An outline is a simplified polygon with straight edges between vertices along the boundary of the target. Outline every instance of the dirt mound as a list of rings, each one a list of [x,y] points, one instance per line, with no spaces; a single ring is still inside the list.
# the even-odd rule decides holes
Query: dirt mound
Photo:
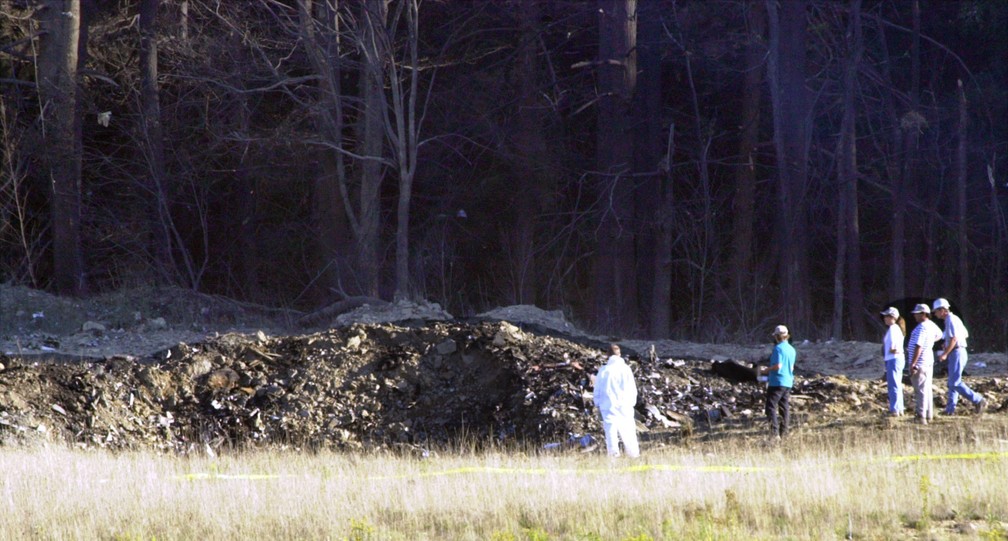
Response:
[[[237,302],[229,299],[172,287],[155,287],[128,289],[86,298],[65,298],[30,288],[0,284],[0,354],[56,356],[71,358],[101,358],[119,355],[142,357],[181,342],[200,342],[222,329],[242,332],[281,329],[297,314],[286,311]]]
[[[501,307],[479,314],[477,317],[489,320],[499,320],[521,325],[536,325],[570,335],[580,336],[585,334],[568,321],[561,310],[547,311],[533,305],[513,305],[505,307]]]
[[[443,309],[439,304],[426,301],[418,301],[398,300],[390,303],[375,305],[364,305],[336,317],[334,322],[336,326],[344,326],[356,323],[372,324],[381,323],[393,323],[415,321],[444,321],[453,319],[453,316]]]
[[[411,448],[463,438],[481,442],[528,442],[565,448],[570,441],[581,447],[602,433],[591,403],[591,381],[610,338],[588,336],[574,328],[561,313],[524,305],[496,309],[468,321],[455,320],[435,303],[380,303],[340,312],[317,333],[287,335],[299,315],[169,288],[128,291],[86,299],[68,300],[25,288],[0,285],[0,441],[65,440],[84,446],[186,450],[224,445],[289,445],[342,448],[405,446]],[[733,381],[733,370],[713,370],[722,361],[765,361],[771,346],[620,340],[640,385],[639,424],[644,442],[679,438],[691,431],[762,423],[763,387],[751,381]],[[799,380],[794,395],[797,412],[808,412],[809,421],[885,409],[885,390],[876,344],[848,342],[822,343],[797,343]],[[995,412],[1007,394],[1003,377],[1007,364],[1003,354],[970,354],[970,385],[989,398]],[[936,402],[944,401],[944,384],[935,384]]]
[[[602,352],[559,337],[528,333],[506,322],[437,322],[419,326],[357,324],[307,335],[270,337],[264,333],[224,335],[201,343],[181,344],[148,358],[111,357],[103,360],[50,363],[9,356],[0,359],[0,435],[6,442],[57,438],[85,446],[187,450],[226,445],[289,445],[336,448],[421,447],[465,437],[477,442],[549,444],[570,441],[586,434],[601,435],[601,427],[591,405],[591,378],[602,361]],[[631,361],[640,388],[639,419],[644,441],[679,437],[693,430],[732,424],[762,422],[763,388],[755,382],[736,382],[714,373],[712,362],[643,357]],[[885,384],[881,381],[852,381],[842,377],[803,376],[793,392],[797,409],[817,415],[884,410]],[[992,379],[970,382],[996,405],[1008,393],[1004,381]]]
[[[567,411],[567,398],[574,397],[583,405],[583,387],[588,383],[586,371],[556,368],[563,363],[592,365],[596,352],[549,337],[531,337],[508,323],[476,325],[437,324],[416,328],[387,325],[356,325],[304,336],[270,338],[265,335],[227,335],[198,344],[181,344],[149,359],[114,358],[91,362],[38,363],[7,356],[0,377],[0,426],[8,427],[5,435],[23,437],[47,433],[88,446],[186,448],[201,444],[247,444],[268,443],[344,447],[441,442],[461,435],[512,440],[541,435],[565,434],[571,427],[567,418],[549,414],[558,407]],[[577,419],[586,422],[592,418],[586,410]],[[542,370],[543,362],[555,368]]]

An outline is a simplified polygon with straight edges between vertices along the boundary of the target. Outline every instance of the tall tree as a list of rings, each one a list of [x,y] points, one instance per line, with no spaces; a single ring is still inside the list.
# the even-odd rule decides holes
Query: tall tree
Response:
[[[601,198],[602,203],[597,252],[594,263],[595,320],[607,327],[617,326],[623,330],[634,330],[638,324],[634,220],[636,212],[632,177],[628,175],[632,167],[633,153],[630,104],[636,87],[636,52],[637,0],[599,0],[598,91],[598,113],[596,157],[599,171],[603,178]]]
[[[253,150],[251,127],[252,106],[245,78],[236,75],[231,86],[232,99],[229,100],[235,110],[231,116],[234,123],[234,133],[237,145],[234,169],[235,216],[239,223],[237,239],[238,252],[236,279],[245,297],[256,300],[260,294],[259,275],[259,265],[260,257],[257,239],[257,198],[256,179],[251,170],[250,163],[250,154]],[[239,66],[249,65],[253,62],[243,35],[234,31],[229,41],[235,64]]]
[[[180,12],[179,21],[180,32],[179,36],[183,43],[187,42],[189,39],[189,0],[180,0],[179,5]]]
[[[81,240],[81,168],[82,150],[78,120],[78,66],[81,13],[80,0],[47,0],[40,12],[40,48],[38,58],[38,82],[41,107],[43,140],[46,148],[47,179],[52,187],[50,208],[53,262],[53,285],[60,293],[79,294],[85,293],[86,285]]]
[[[958,99],[958,124],[956,160],[956,184],[957,188],[956,197],[956,215],[958,250],[957,268],[958,276],[958,301],[964,305],[968,305],[969,283],[969,261],[967,215],[967,128],[968,119],[967,102],[961,78],[957,81]]]
[[[808,246],[809,242],[807,197],[809,137],[811,114],[811,99],[806,87],[807,5],[806,0],[766,0],[770,34],[769,74],[774,120],[774,142],[777,158],[778,182],[776,215],[780,256],[779,265],[782,318],[801,333],[810,331],[811,301],[809,286]]]
[[[663,34],[660,6],[653,3],[643,3],[639,6],[637,50],[638,84],[635,89],[633,110],[634,172],[638,180],[634,198],[637,203],[637,213],[642,219],[637,230],[637,246],[644,248],[638,250],[637,273],[640,299],[650,299],[641,306],[647,310],[647,328],[651,337],[660,338],[669,336],[671,323],[671,226],[672,210],[665,197],[672,193],[668,166],[671,156],[665,156],[668,149],[665,143],[662,109],[663,94],[662,73]]]
[[[689,260],[694,273],[690,281],[692,286],[691,321],[692,330],[696,330],[703,324],[706,314],[707,283],[713,273],[715,258],[714,206],[709,157],[713,136],[701,110],[699,96],[691,58],[695,53],[688,48],[679,28],[678,13],[674,11],[679,37],[673,39],[678,43],[683,55],[686,80],[689,90],[689,101],[691,105],[695,136],[696,171],[700,181],[699,188],[699,223],[692,235],[694,244]]]
[[[863,47],[861,23],[861,0],[851,0],[848,11],[849,22],[845,38],[848,53],[844,63],[843,78],[843,114],[840,130],[837,173],[839,189],[837,220],[837,258],[835,263],[834,286],[834,309],[831,337],[840,340],[843,336],[843,308],[846,300],[849,322],[853,338],[864,339],[864,301],[861,283],[861,262],[858,205],[855,114],[856,110],[855,94]]]
[[[378,295],[379,251],[381,216],[381,189],[385,168],[383,163],[385,132],[384,118],[385,98],[385,71],[389,58],[391,44],[388,40],[386,27],[388,15],[389,0],[366,0],[362,5],[360,36],[360,46],[363,51],[360,78],[360,93],[363,104],[357,127],[362,159],[359,168],[359,210],[358,267],[360,274],[358,279],[365,294],[373,296]]]
[[[516,216],[509,241],[516,255],[510,263],[515,268],[512,272],[514,297],[513,302],[519,304],[535,304],[537,295],[536,272],[536,230],[543,200],[544,184],[548,179],[544,173],[546,141],[543,134],[542,109],[539,104],[539,95],[537,50],[542,29],[540,22],[540,3],[536,0],[519,0],[516,4],[520,34],[515,75],[517,90],[516,132],[514,136],[515,162],[514,173],[518,188],[513,194],[513,204],[516,209]]]
[[[761,3],[745,3],[746,46],[741,108],[739,146],[739,162],[735,170],[736,189],[732,203],[733,215],[732,246],[732,292],[740,291],[751,284],[751,271],[754,236],[753,232],[756,183],[754,155],[759,139],[760,109],[764,76],[764,66],[766,55],[766,20],[765,11]]]
[[[308,107],[314,117],[322,171],[311,183],[312,221],[319,266],[319,281],[325,290],[338,290],[342,288],[339,260],[348,225],[359,251],[367,251],[362,248],[362,230],[359,207],[353,204],[352,195],[348,186],[347,161],[352,154],[346,151],[347,143],[344,136],[346,109],[341,83],[343,72],[341,36],[343,32],[339,2],[315,2],[311,0],[298,0],[299,40],[306,51],[308,62],[316,77],[317,96]],[[359,285],[360,290],[369,291],[368,285]]]
[[[397,59],[391,35],[387,49],[390,55],[389,61],[385,63],[390,93],[388,105],[384,108],[385,114],[386,135],[392,148],[394,166],[399,178],[399,191],[397,201],[395,298],[406,298],[411,294],[409,274],[410,264],[409,255],[410,209],[412,202],[412,189],[417,167],[417,155],[419,148],[419,135],[423,110],[418,109],[418,97],[420,72],[419,53],[419,0],[400,0],[396,16],[392,18],[391,27],[396,28],[400,16],[404,16],[404,24],[406,32],[405,42],[401,60]],[[430,83],[433,87],[433,74]]]
[[[158,79],[157,12],[161,0],[141,0],[139,6],[140,45],[139,49],[140,95],[141,108],[140,113],[141,143],[147,167],[144,186],[148,205],[145,214],[147,218],[146,231],[147,241],[155,273],[170,278],[174,276],[173,263],[171,257],[171,239],[167,225],[169,220],[168,196],[165,184],[166,180],[164,147]]]
[[[925,256],[916,250],[908,253],[904,249],[897,253],[895,245],[905,248],[907,239],[911,247],[918,249],[920,243],[913,240],[920,237],[917,228],[910,228],[905,225],[907,200],[914,198],[915,194],[920,191],[919,180],[920,176],[919,172],[920,136],[927,122],[921,112],[920,93],[921,65],[920,61],[921,21],[921,13],[919,0],[913,0],[911,4],[912,10],[912,39],[910,55],[911,63],[911,86],[909,94],[910,108],[901,118],[900,125],[903,132],[903,152],[901,182],[901,195],[903,200],[897,209],[902,215],[898,217],[903,225],[903,234],[894,245],[894,257],[905,258],[909,257],[912,261],[925,262]],[[903,287],[915,292],[923,293],[927,281],[916,273],[914,282]],[[901,261],[899,265],[904,274],[904,283],[906,283],[905,264]],[[930,240],[925,234],[925,242],[930,245]]]
[[[891,215],[890,234],[890,245],[888,298],[892,300],[904,298],[906,285],[905,280],[905,254],[907,205],[905,183],[905,154],[902,150],[904,146],[904,137],[899,114],[894,96],[896,92],[893,76],[893,61],[889,53],[884,23],[878,26],[883,79],[886,89],[881,93],[891,136],[891,141],[885,154],[886,171],[890,186]]]

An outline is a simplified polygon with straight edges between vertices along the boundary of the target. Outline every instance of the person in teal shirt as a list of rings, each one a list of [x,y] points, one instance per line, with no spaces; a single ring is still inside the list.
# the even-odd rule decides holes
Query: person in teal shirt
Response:
[[[766,413],[769,419],[772,438],[779,439],[787,434],[790,417],[789,397],[794,381],[794,368],[796,357],[796,352],[789,342],[789,332],[786,326],[778,324],[773,333],[776,344],[770,358],[769,367],[766,368],[768,385],[766,393]]]

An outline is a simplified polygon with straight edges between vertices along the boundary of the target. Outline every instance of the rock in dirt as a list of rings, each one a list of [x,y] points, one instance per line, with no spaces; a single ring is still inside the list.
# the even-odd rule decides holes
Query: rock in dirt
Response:
[[[106,331],[106,326],[98,322],[92,321],[87,321],[81,325],[81,332],[92,333],[98,336]]]
[[[498,320],[527,325],[535,325],[572,335],[580,335],[584,334],[568,321],[561,310],[547,311],[533,305],[514,305],[495,309],[479,314],[477,317],[489,320]]]

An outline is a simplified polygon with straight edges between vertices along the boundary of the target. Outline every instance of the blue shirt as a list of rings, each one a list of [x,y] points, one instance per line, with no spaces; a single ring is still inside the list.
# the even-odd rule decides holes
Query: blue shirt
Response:
[[[794,379],[793,373],[796,356],[796,350],[785,340],[776,345],[770,358],[770,366],[780,365],[776,371],[771,371],[768,376],[768,386],[773,387],[792,387]]]

